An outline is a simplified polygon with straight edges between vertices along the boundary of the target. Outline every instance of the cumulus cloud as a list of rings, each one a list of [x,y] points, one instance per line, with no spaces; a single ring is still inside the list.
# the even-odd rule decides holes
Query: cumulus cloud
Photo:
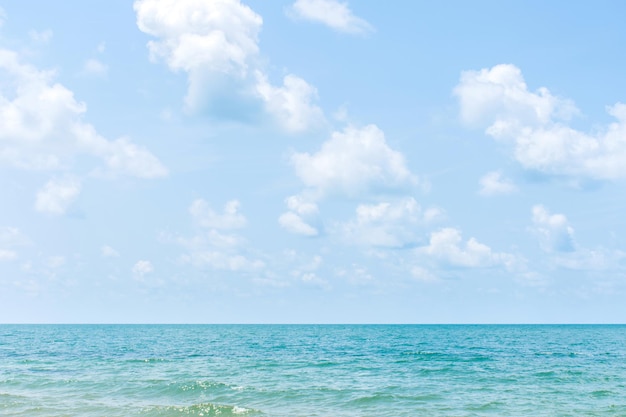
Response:
[[[493,252],[490,247],[479,242],[473,237],[463,243],[461,231],[454,228],[445,228],[431,233],[429,245],[419,248],[417,253],[429,256],[444,265],[453,267],[472,268],[481,268],[499,266],[504,266],[510,269],[516,263],[516,259],[514,255],[506,253],[501,253]]]
[[[370,191],[396,189],[404,188],[418,184],[417,177],[410,172],[406,165],[405,159],[403,154],[390,148],[386,142],[384,134],[376,125],[369,125],[362,128],[348,127],[343,132],[334,132],[329,140],[324,143],[319,151],[313,154],[305,153],[294,153],[291,158],[291,162],[300,180],[319,197],[330,194],[339,194],[354,196]]]
[[[570,225],[565,215],[561,214],[551,214],[543,205],[535,205],[532,209],[532,219],[533,225],[532,230],[538,237],[543,250],[549,252],[571,252],[575,250],[574,230]]]
[[[30,65],[21,63],[18,54],[10,50],[0,49],[0,78],[10,89],[0,92],[0,163],[23,169],[45,170],[67,168],[76,155],[89,155],[98,157],[106,163],[106,175],[130,175],[142,178],[155,178],[167,175],[167,170],[156,157],[144,148],[124,139],[110,141],[99,135],[93,126],[81,120],[86,110],[86,105],[76,100],[72,91],[60,84],[53,81],[54,73],[50,71],[41,71]]]
[[[284,129],[290,132],[302,132],[314,126],[321,126],[324,122],[324,118],[322,110],[312,102],[317,98],[317,89],[302,79],[290,74],[284,77],[283,83],[283,87],[275,87],[268,83],[267,78],[261,73],[257,71],[257,91],[264,100],[266,109],[269,113],[274,115]]]
[[[36,196],[35,209],[40,212],[49,214],[58,215],[64,214],[68,208],[75,200],[79,195],[81,188],[81,184],[77,179],[68,177],[61,179],[53,179],[47,182],[41,190],[39,190]]]
[[[502,177],[502,173],[498,171],[493,171],[484,175],[480,180],[480,185],[481,187],[479,193],[485,196],[490,196],[500,194],[509,194],[517,191],[517,187],[513,184],[511,180]]]
[[[245,120],[259,108],[264,107],[268,114],[272,115],[280,126],[289,132],[299,132],[318,125],[324,121],[321,109],[312,103],[318,98],[316,89],[300,78],[290,74],[284,77],[282,86],[272,86],[261,68],[259,54],[258,37],[263,21],[259,15],[238,0],[205,1],[201,0],[138,0],[134,4],[139,29],[157,39],[147,43],[152,61],[163,59],[172,71],[184,71],[188,77],[188,90],[185,99],[186,108],[191,111],[208,110],[217,116]]]
[[[235,200],[231,200],[225,204],[222,214],[215,212],[204,199],[196,199],[191,205],[189,210],[195,222],[201,226],[206,228],[219,229],[238,229],[246,226],[247,220],[239,211],[240,205],[239,201]]]
[[[337,231],[342,235],[344,239],[355,244],[382,247],[401,247],[414,244],[419,240],[419,228],[432,221],[438,217],[439,211],[435,209],[431,209],[424,211],[414,198],[408,197],[389,202],[383,202],[376,204],[360,204],[356,209],[356,218],[345,223],[340,224]]]
[[[343,3],[336,0],[297,0],[291,7],[288,12],[295,18],[300,18],[314,22],[323,24],[339,32],[354,34],[363,34],[372,31],[373,27],[365,20],[354,15],[347,3]]]
[[[454,90],[460,104],[461,119],[469,125],[486,128],[486,133],[495,138],[512,144],[516,160],[525,168],[548,174],[606,180],[626,178],[626,105],[621,103],[607,107],[607,112],[617,120],[592,133],[585,133],[570,127],[566,122],[579,112],[572,102],[552,95],[548,89],[543,87],[534,92],[528,89],[520,69],[512,65],[498,65],[491,68],[478,71],[467,71],[462,73],[460,82]]]

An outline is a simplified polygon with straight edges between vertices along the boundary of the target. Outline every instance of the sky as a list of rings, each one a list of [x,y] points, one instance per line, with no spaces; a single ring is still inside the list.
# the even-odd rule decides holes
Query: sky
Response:
[[[561,3],[530,0],[411,2],[312,0],[112,0],[76,1],[0,0],[0,323],[626,323],[626,81],[625,2],[611,1]]]

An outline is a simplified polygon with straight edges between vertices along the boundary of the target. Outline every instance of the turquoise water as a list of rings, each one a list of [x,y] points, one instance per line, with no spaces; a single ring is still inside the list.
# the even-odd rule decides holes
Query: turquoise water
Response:
[[[0,325],[0,415],[26,416],[376,416],[626,416],[626,326],[438,326],[300,325]]]

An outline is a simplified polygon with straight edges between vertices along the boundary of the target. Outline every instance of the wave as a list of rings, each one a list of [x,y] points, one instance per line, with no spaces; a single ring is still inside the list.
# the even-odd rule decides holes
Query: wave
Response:
[[[226,417],[259,416],[264,414],[261,411],[249,408],[237,406],[208,403],[200,403],[187,406],[155,406],[144,408],[140,415],[148,417],[166,417],[189,416],[193,416],[214,417],[212,416]]]

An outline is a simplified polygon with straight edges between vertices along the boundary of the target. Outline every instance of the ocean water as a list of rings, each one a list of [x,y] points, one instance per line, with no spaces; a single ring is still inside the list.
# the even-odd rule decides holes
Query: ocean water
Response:
[[[108,416],[160,416],[492,416],[626,416],[626,326],[486,325],[85,325],[0,325],[0,416]]]

